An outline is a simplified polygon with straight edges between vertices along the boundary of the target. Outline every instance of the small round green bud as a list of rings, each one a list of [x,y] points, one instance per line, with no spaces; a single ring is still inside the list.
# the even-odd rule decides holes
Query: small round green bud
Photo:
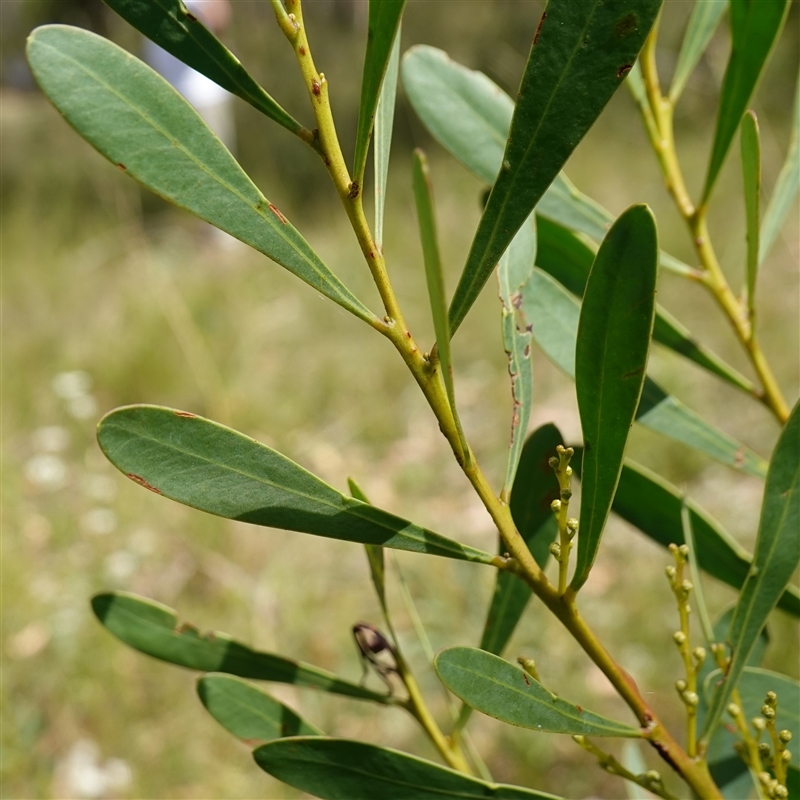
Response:
[[[678,646],[682,646],[686,641],[686,635],[681,631],[676,631],[673,635],[673,640]]]
[[[572,447],[568,447],[563,450],[564,455],[568,456],[567,457],[567,458],[571,458],[574,454],[574,448]]]
[[[551,509],[554,513],[558,513],[560,511],[561,507],[561,501],[557,499],[552,501],[551,505]]]
[[[569,518],[566,523],[567,529],[573,532],[577,532],[579,525],[578,519],[574,518]]]
[[[792,755],[791,751],[787,750],[783,750],[781,753],[781,758],[785,763],[789,763],[791,761]]]
[[[560,496],[561,500],[565,502],[570,500],[572,496],[572,490],[568,488],[565,488],[560,491]]]
[[[707,654],[705,648],[701,647],[698,647],[693,650],[693,656],[698,663],[698,664],[702,664],[706,658]]]
[[[552,542],[549,547],[549,552],[558,560],[560,560],[561,554],[561,545],[557,542]]]
[[[571,466],[567,466],[565,470],[565,473],[567,477],[571,477],[573,474],[573,469]]]
[[[765,704],[770,706],[774,708],[777,706],[777,695],[774,691],[770,691],[766,693]]]
[[[762,716],[768,721],[774,720],[775,714],[775,709],[770,706],[766,704],[762,706],[761,711]]]
[[[681,587],[682,591],[688,594],[693,590],[693,584],[688,580],[683,580]]]
[[[762,717],[756,717],[751,720],[751,724],[757,732],[762,732],[766,727],[766,720]]]
[[[662,781],[662,777],[658,771],[654,770],[648,770],[645,774],[645,778],[652,784],[660,784]]]
[[[682,698],[687,706],[692,707],[697,707],[699,703],[699,696],[694,692],[687,691],[682,693]]]
[[[773,797],[777,800],[786,800],[789,796],[787,787],[781,784],[777,784],[772,790]]]
[[[586,737],[582,735],[573,735],[572,738],[574,741],[580,745],[584,744],[586,740]]]
[[[730,703],[727,707],[727,713],[732,717],[737,717],[741,714],[741,709],[739,705],[735,703]]]
[[[682,679],[678,679],[675,683],[675,688],[679,693],[683,693],[687,688],[687,682]]]
[[[548,461],[549,466],[553,469],[555,470],[559,468],[559,466],[560,462],[558,457],[556,456],[552,456]]]
[[[760,772],[757,777],[760,783],[765,786],[769,784],[771,780],[771,776],[766,772]]]
[[[670,580],[674,580],[676,573],[676,569],[674,565],[669,565],[665,567],[665,574]]]
[[[678,552],[678,546],[674,543],[670,543],[668,546],[668,550],[674,555]]]
[[[758,751],[760,756],[765,759],[765,758],[769,757],[770,753],[770,748],[768,743],[763,742],[758,744]]]
[[[792,737],[792,733],[788,729],[784,729],[779,732],[779,738],[782,743],[786,744],[791,741]]]
[[[686,544],[683,544],[678,548],[679,554],[685,558],[688,558],[689,554],[689,548]]]

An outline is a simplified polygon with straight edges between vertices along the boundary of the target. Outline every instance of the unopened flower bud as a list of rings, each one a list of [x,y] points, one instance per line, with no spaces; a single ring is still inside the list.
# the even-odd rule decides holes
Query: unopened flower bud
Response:
[[[768,785],[771,780],[771,776],[766,772],[761,772],[757,775],[759,782],[763,785]]]
[[[769,721],[773,720],[775,716],[775,709],[766,704],[761,707],[761,713],[764,718]]]
[[[678,550],[680,554],[684,559],[688,558],[689,554],[689,548],[686,544],[682,544],[678,549]]]
[[[783,750],[781,754],[781,758],[785,763],[789,763],[792,757],[792,755],[791,751],[787,750]]]
[[[756,731],[761,732],[766,728],[766,720],[762,717],[756,717],[751,720],[751,724]]]
[[[699,703],[699,697],[696,692],[691,692],[687,691],[682,693],[682,698],[687,706],[696,707]]]
[[[676,569],[674,565],[669,565],[665,567],[665,573],[668,578],[672,581],[676,575]]]
[[[770,691],[766,693],[765,704],[770,706],[774,708],[777,706],[777,695],[774,691]]]
[[[674,555],[678,552],[678,546],[674,543],[670,543],[668,546],[668,550]]]
[[[573,474],[573,470],[571,466],[567,466],[565,470],[565,473],[567,477],[571,477]]]
[[[683,693],[687,688],[687,682],[682,679],[678,679],[675,683],[675,688],[679,693]]]
[[[759,755],[765,760],[770,754],[770,748],[768,743],[763,742],[758,744],[758,749]]]
[[[579,523],[578,519],[574,518],[569,518],[566,523],[567,528],[569,531],[576,532],[578,529]]]
[[[548,461],[549,466],[553,469],[558,469],[560,462],[559,458],[556,456],[552,456]]]
[[[693,650],[693,656],[698,663],[698,665],[703,663],[706,658],[707,654],[705,648],[701,647],[698,647]]]
[[[789,796],[787,787],[781,784],[777,784],[772,790],[773,797],[777,800],[786,800]]]
[[[559,542],[552,542],[549,547],[549,552],[557,559],[555,560],[560,560],[561,554],[561,548]]]
[[[586,742],[586,737],[582,735],[573,735],[572,737],[574,741],[580,745],[582,745]]]
[[[687,594],[691,592],[693,588],[693,584],[688,580],[684,580],[681,585],[681,589]]]
[[[788,729],[784,729],[779,732],[779,738],[782,743],[786,744],[791,741],[792,737],[792,733]]]
[[[673,640],[678,646],[682,646],[686,641],[686,635],[681,631],[676,631],[673,635]]]
[[[568,488],[565,488],[560,490],[560,497],[562,501],[566,502],[570,500],[572,496],[572,490]]]
[[[737,717],[741,714],[741,709],[739,705],[735,703],[730,703],[727,707],[727,713],[732,717]]]
[[[662,782],[662,778],[659,772],[655,770],[650,770],[645,773],[645,777],[650,783],[655,784],[659,784]]]
[[[554,513],[558,513],[560,511],[561,507],[561,501],[557,499],[552,501],[551,505],[551,509]]]
[[[563,450],[563,452],[566,457],[571,459],[571,458],[574,454],[574,448],[572,447],[568,447]]]

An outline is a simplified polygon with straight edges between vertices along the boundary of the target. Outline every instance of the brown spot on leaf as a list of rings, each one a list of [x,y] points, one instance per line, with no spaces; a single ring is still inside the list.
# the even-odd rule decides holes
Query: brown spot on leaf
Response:
[[[321,93],[321,88],[320,83],[316,80],[312,80],[312,92],[314,96],[319,97]]]
[[[187,622],[183,622],[174,629],[174,633],[181,635],[186,633],[190,633],[199,634],[199,631],[196,626],[191,623]]]
[[[306,50],[304,46],[300,46],[299,48],[299,52],[301,56],[305,56],[306,54]]]
[[[149,483],[142,477],[132,473],[127,473],[127,477],[145,488],[157,494],[161,494],[161,491]]]
[[[175,410],[177,411],[174,412],[176,416],[180,417],[191,418],[195,418],[197,415],[191,412]]]
[[[278,218],[282,224],[287,224],[288,220],[276,206],[269,202],[269,208]]]
[[[530,682],[528,677],[524,670],[522,674],[525,681],[526,686],[530,686]]]
[[[196,17],[192,14],[188,12],[186,14],[188,20],[192,21],[193,22],[197,22],[197,17]]]
[[[632,68],[632,64],[626,64],[621,66],[618,71],[616,77],[619,79],[623,78]]]
[[[631,12],[618,21],[615,27],[615,34],[618,38],[622,38],[626,37],[632,33],[637,29],[638,21],[635,13]]]
[[[124,172],[127,171],[127,166],[122,163],[121,162],[116,164],[117,168]]]
[[[349,186],[349,190],[348,199],[354,199],[358,197],[360,191],[360,187],[358,181],[352,181]]]
[[[535,47],[538,41],[543,24],[547,17],[547,12],[543,12],[537,27],[533,41],[533,46]]]
[[[741,468],[743,466],[745,459],[744,450],[744,446],[738,448],[734,455],[734,464],[737,468]]]

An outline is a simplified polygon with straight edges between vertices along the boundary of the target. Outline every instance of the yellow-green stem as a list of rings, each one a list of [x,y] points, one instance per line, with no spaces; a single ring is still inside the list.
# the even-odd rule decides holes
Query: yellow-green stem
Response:
[[[444,735],[428,709],[415,678],[408,668],[403,658],[398,655],[398,670],[409,694],[407,708],[418,721],[449,766],[468,775],[473,775],[472,770],[465,758],[458,742],[450,742]]]
[[[658,27],[656,23],[645,43],[640,58],[643,80],[649,108],[643,111],[645,127],[658,160],[667,187],[690,230],[694,247],[702,268],[700,280],[710,292],[729,320],[739,341],[745,349],[763,388],[752,395],[760,401],[784,424],[789,417],[789,409],[750,323],[746,307],[733,293],[715,255],[707,227],[705,206],[695,207],[689,195],[678,159],[674,136],[672,100],[662,94],[656,66],[655,52]]]

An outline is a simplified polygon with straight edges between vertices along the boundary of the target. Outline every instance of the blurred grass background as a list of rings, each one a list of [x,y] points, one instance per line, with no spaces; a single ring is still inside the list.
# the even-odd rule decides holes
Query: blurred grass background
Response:
[[[218,520],[145,493],[107,465],[94,442],[94,426],[101,413],[133,401],[161,403],[213,416],[281,450],[343,491],[351,474],[377,504],[462,541],[492,549],[493,527],[452,459],[423,400],[386,342],[260,255],[237,243],[219,243],[202,224],[146,195],[79,139],[31,85],[21,59],[24,37],[34,24],[58,20],[95,28],[137,53],[139,36],[99,4],[3,0],[2,25],[3,537],[2,798],[297,798],[254,767],[249,752],[208,717],[194,695],[193,675],[134,653],[105,633],[89,612],[90,595],[106,589],[129,589],[177,608],[180,618],[357,679],[361,671],[349,631],[355,621],[381,622],[361,547]],[[656,707],[680,731],[681,714],[672,686],[682,668],[670,639],[677,619],[663,572],[668,554],[616,519],[612,521],[582,604],[586,615]],[[479,215],[480,185],[432,143],[401,96],[396,121],[385,248],[393,279],[418,340],[432,341],[410,184],[410,148],[422,144],[430,154],[450,290],[454,287]],[[376,294],[319,160],[292,137],[237,100],[238,155],[245,168],[352,290],[377,308]],[[690,242],[667,197],[631,98],[622,89],[567,166],[572,181],[616,213],[641,200],[655,208],[663,247],[691,262]],[[402,44],[432,43],[514,93],[543,4],[508,0],[409,2]],[[466,430],[490,478],[502,480],[511,401],[493,288],[489,285],[455,342],[457,389]],[[475,715],[469,729],[497,780],[527,784],[571,797],[621,798],[623,785],[600,771],[569,738],[535,735]],[[762,485],[663,438],[634,428],[630,454],[680,485],[749,547],[757,526]],[[401,554],[399,560],[434,647],[477,643],[494,577],[488,569]],[[352,152],[365,34],[366,2],[307,2],[306,18],[317,64],[327,75],[345,153]],[[790,402],[798,396],[798,215],[796,206],[759,279],[762,342]],[[779,430],[766,410],[657,346],[651,357],[651,372],[678,397],[766,457]],[[534,601],[507,652],[535,657],[545,684],[576,702],[628,719],[602,677]],[[264,86],[300,120],[310,121],[300,81],[267,2],[237,0],[227,42]],[[277,685],[273,692],[326,731],[437,757],[409,718],[400,713]],[[728,53],[727,33],[721,29],[692,79],[677,113],[678,142],[691,190],[698,191],[713,131],[716,96]],[[765,188],[769,193],[785,154],[797,67],[798,3],[793,3],[787,26],[755,102],[763,137]],[[700,289],[664,273],[658,299],[716,351],[750,375],[729,328]],[[738,157],[734,148],[714,197],[713,236],[734,287],[740,284],[745,247]],[[580,434],[572,384],[536,352],[533,426],[554,420],[570,442]],[[440,719],[446,708],[393,581],[390,592],[404,646]],[[776,612],[766,666],[798,675],[798,627]],[[660,67],[668,77],[691,4],[667,0]],[[706,591],[716,612],[734,600],[734,593],[708,579]]]

